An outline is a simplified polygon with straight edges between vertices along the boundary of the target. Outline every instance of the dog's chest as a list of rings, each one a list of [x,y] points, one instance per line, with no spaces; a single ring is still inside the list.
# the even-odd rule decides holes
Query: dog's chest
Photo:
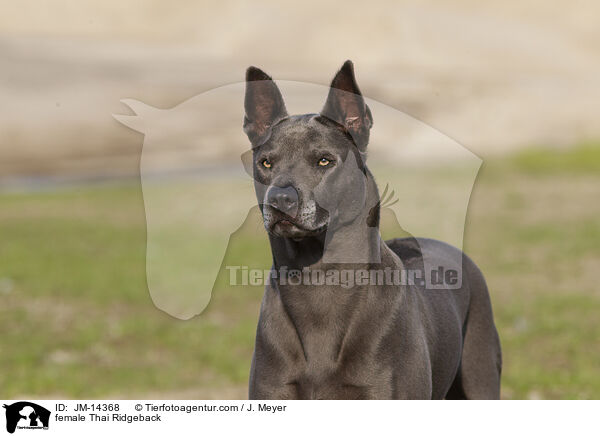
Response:
[[[298,398],[313,399],[329,399],[338,398],[357,399],[374,397],[385,398],[389,394],[381,390],[391,389],[385,367],[381,369],[370,352],[370,347],[359,339],[373,334],[361,328],[359,305],[364,294],[363,290],[321,289],[319,293],[306,289],[296,289],[295,294],[284,301],[284,305],[296,332],[298,353],[304,356],[303,362],[296,366],[293,378]],[[373,378],[373,374],[379,374],[378,378],[388,381],[383,383]]]
[[[339,362],[329,362],[324,359],[313,361],[309,359],[296,380],[297,398],[304,399],[358,399],[381,398],[392,398],[391,375],[383,368],[378,368],[349,364],[345,365]]]
[[[282,302],[292,324],[297,333],[299,344],[305,357],[313,368],[331,368],[344,357],[346,336],[354,327],[358,307],[362,301],[360,289],[340,289],[324,287],[318,289],[307,287],[299,287],[292,292],[282,295]]]

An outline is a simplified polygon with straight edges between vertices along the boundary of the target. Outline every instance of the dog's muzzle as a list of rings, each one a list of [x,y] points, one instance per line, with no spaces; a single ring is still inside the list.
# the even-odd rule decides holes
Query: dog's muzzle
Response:
[[[300,194],[296,188],[290,185],[283,187],[272,185],[267,190],[264,195],[262,212],[265,229],[271,234],[282,237],[297,238],[297,239],[314,235],[323,231],[326,227],[328,217],[328,213],[319,209],[314,200],[310,199],[300,200]]]
[[[298,193],[295,188],[291,186],[283,187],[271,186],[268,190],[265,196],[265,204],[279,211],[288,216],[293,217],[297,216],[299,201]]]

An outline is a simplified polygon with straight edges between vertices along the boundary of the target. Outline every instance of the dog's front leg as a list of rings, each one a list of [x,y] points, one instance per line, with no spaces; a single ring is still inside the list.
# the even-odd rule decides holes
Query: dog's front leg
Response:
[[[276,400],[299,399],[298,391],[296,383],[285,381],[285,375],[288,371],[282,371],[273,365],[269,365],[263,359],[264,355],[255,351],[252,362],[249,384],[249,400]]]

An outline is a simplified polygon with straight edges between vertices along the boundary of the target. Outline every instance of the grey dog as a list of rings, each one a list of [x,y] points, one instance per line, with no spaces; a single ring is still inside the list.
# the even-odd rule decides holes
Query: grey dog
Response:
[[[373,119],[356,83],[353,64],[348,60],[333,79],[325,105],[320,113],[289,116],[277,84],[265,73],[254,66],[247,69],[244,129],[252,145],[251,167],[257,197],[271,245],[273,265],[262,303],[250,376],[249,399],[498,399],[500,394],[501,350],[485,279],[475,263],[458,249],[439,241],[421,238],[407,238],[382,241],[379,232],[380,199],[376,184],[366,165],[366,150]],[[425,259],[449,270],[457,270],[459,285],[429,290],[423,281],[399,282],[361,280],[349,288],[336,283],[281,279],[286,271],[323,272],[329,278],[341,271],[363,271],[363,279],[375,271],[418,271],[421,278],[428,274]]]

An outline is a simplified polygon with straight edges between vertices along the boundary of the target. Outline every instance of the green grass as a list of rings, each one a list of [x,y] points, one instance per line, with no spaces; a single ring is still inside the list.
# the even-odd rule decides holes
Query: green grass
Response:
[[[228,288],[224,273],[219,279],[212,301],[201,317],[185,322],[174,319],[155,308],[148,293],[145,275],[145,251],[146,237],[142,199],[137,186],[110,186],[33,194],[5,194],[1,196],[0,227],[3,237],[0,253],[0,327],[2,331],[0,362],[0,397],[15,397],[20,395],[81,397],[116,395],[142,395],[146,392],[176,391],[205,386],[218,390],[220,386],[243,385],[247,378],[247,361],[252,349],[261,289],[248,287]],[[262,264],[268,257],[268,248],[263,240],[249,234],[229,255],[232,263],[249,256]],[[255,256],[261,245],[264,253],[263,258]]]
[[[153,306],[144,278],[146,233],[143,203],[139,186],[126,184],[66,189],[47,192],[0,194],[0,378],[0,397],[93,397],[192,396],[196,397],[244,396],[262,287],[227,286],[227,270],[220,273],[210,304],[200,316],[188,321],[176,320]],[[484,165],[472,196],[465,237],[465,250],[481,266],[489,285],[504,352],[503,394],[505,398],[600,398],[600,320],[600,292],[597,282],[600,240],[600,195],[599,148],[588,145],[561,152],[528,151]],[[256,214],[233,236],[225,264],[269,268],[270,255],[265,235],[257,231]]]
[[[596,174],[600,173],[600,144],[592,142],[588,142],[573,148],[564,149],[548,150],[548,148],[537,148],[527,149],[514,155],[508,162],[520,170],[530,173],[540,174],[559,173],[589,173]]]

